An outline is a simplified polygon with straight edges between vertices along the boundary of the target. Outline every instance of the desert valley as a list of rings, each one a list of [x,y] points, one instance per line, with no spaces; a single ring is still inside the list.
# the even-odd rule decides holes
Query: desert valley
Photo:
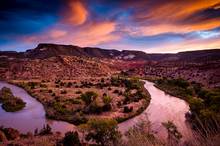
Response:
[[[0,146],[220,146],[220,0],[74,0],[0,0]]]
[[[152,96],[163,96],[161,95],[154,95],[149,83],[153,81],[155,87],[167,93],[185,101],[183,107],[177,99],[174,104],[175,108],[184,108],[185,112],[180,112],[181,116],[181,120],[176,117],[175,112],[167,114],[167,118],[163,119],[161,114],[161,121],[158,125],[164,123],[164,127],[159,126],[161,130],[166,127],[168,131],[160,132],[159,135],[150,130],[151,128],[146,131],[140,127],[133,132],[152,134],[152,140],[148,139],[149,143],[165,144],[167,140],[158,140],[158,137],[166,138],[168,132],[170,142],[177,144],[187,142],[193,145],[194,133],[198,132],[198,127],[205,126],[206,122],[213,126],[215,125],[210,118],[214,118],[218,123],[219,113],[218,109],[220,90],[220,76],[219,72],[220,62],[220,50],[209,50],[185,52],[174,54],[149,54],[139,51],[127,51],[108,50],[97,48],[84,48],[68,45],[44,44],[39,44],[36,48],[25,52],[9,52],[4,51],[0,52],[1,68],[1,84],[2,88],[0,94],[3,111],[2,110],[3,119],[0,120],[2,125],[2,131],[9,143],[13,142],[22,144],[31,144],[27,139],[31,139],[40,144],[41,139],[45,139],[48,143],[53,144],[60,141],[65,133],[69,131],[79,132],[72,134],[75,138],[79,136],[80,141],[87,145],[93,143],[92,139],[102,145],[110,142],[118,141],[123,133],[129,133],[125,135],[133,136],[130,130],[144,121],[145,126],[150,126],[148,122],[158,122],[158,120],[148,119],[148,115],[142,116],[150,107],[154,113],[156,109],[151,104],[151,102],[168,102],[172,103],[169,99],[162,101],[153,101]],[[33,110],[38,106],[28,107],[29,101],[23,97],[15,97],[20,95],[29,96],[25,98],[33,98],[43,106],[42,113],[45,111],[45,115],[39,114],[52,122],[38,122],[43,125],[35,124],[25,127],[20,124],[17,127],[15,122],[7,122],[12,115],[5,114],[5,111],[15,113],[14,117],[21,116],[21,121],[25,119],[26,114],[31,114],[27,112],[23,114],[18,112],[25,110]],[[89,138],[89,134],[102,134],[107,134],[107,140],[96,137]],[[117,123],[119,123],[119,130],[113,129],[112,133],[105,133]],[[188,127],[194,131],[187,131],[180,128],[187,122]],[[101,128],[101,133],[95,133],[91,128]],[[137,119],[139,115],[143,118],[134,124],[133,119]],[[164,109],[167,113],[171,105],[167,104]],[[19,87],[23,88],[22,94],[15,90]],[[63,123],[54,123],[52,121],[66,121]],[[37,116],[36,122],[43,118]],[[134,137],[128,139],[135,143]],[[35,122],[34,120],[27,118],[27,121]],[[185,137],[191,132],[191,137]],[[176,131],[169,131],[176,127]],[[160,108],[157,112],[163,113]],[[199,128],[199,133],[202,134],[201,128]],[[200,117],[202,121],[195,119]],[[7,129],[8,126],[15,129]],[[117,137],[109,137],[112,134]],[[44,125],[45,129],[40,130]],[[16,132],[16,128],[21,130]],[[180,132],[190,132],[188,134]],[[24,136],[17,133],[23,133]],[[80,134],[87,135],[85,137]],[[150,81],[148,84],[146,80]]]

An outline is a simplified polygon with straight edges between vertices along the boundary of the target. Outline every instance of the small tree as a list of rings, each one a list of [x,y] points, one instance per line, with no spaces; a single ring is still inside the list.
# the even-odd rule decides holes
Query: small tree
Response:
[[[102,146],[107,145],[115,145],[118,140],[120,139],[121,135],[122,134],[118,131],[117,122],[115,120],[109,119],[102,119],[96,120],[98,119],[91,119],[87,124],[88,134],[86,136],[86,140],[93,140],[97,142],[95,143],[102,145]]]

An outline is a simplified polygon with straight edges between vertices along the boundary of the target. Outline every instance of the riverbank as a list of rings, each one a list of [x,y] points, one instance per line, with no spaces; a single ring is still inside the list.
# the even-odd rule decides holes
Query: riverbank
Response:
[[[220,129],[216,128],[220,125],[220,113],[219,109],[220,105],[220,89],[218,88],[209,89],[205,89],[202,85],[194,82],[187,82],[186,80],[178,79],[160,79],[156,81],[155,82],[155,86],[160,89],[169,94],[180,98],[184,100],[188,103],[189,103],[190,107],[191,114],[187,114],[188,119],[192,125],[193,128],[205,132],[208,127],[210,132],[210,128],[214,130],[213,132],[217,131],[217,134]]]
[[[77,125],[85,123],[90,119],[97,118],[111,118],[115,119],[119,122],[122,122],[126,120],[134,117],[140,114],[146,109],[150,102],[150,96],[148,92],[144,87],[144,82],[139,81],[135,79],[128,79],[116,77],[114,78],[101,78],[94,80],[87,79],[82,81],[73,80],[41,81],[37,80],[29,81],[12,81],[10,82],[21,87],[24,89],[32,96],[42,103],[46,112],[47,118],[52,119],[65,121],[73,124]],[[96,99],[91,99],[90,103],[86,104],[81,97],[88,92],[92,92],[98,96],[94,98]]]

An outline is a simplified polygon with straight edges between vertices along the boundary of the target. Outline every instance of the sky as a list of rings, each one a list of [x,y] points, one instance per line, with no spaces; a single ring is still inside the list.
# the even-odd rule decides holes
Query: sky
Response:
[[[52,43],[83,46],[98,47],[107,49],[130,50],[140,50],[149,53],[173,53],[182,51],[220,48],[220,0],[0,0],[0,50],[15,51],[23,51],[34,48],[40,43]]]

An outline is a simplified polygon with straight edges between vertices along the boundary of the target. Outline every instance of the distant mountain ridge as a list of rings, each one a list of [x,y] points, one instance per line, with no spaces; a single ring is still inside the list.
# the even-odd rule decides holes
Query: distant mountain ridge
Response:
[[[194,61],[215,60],[220,58],[220,49],[205,50],[195,51],[180,52],[175,54],[168,54],[170,53],[163,54],[157,53],[153,54],[149,54],[142,51],[129,50],[125,50],[121,51],[113,49],[106,49],[87,47],[82,47],[71,45],[50,44],[42,43],[44,44],[39,44],[35,49],[31,49],[24,52],[6,51],[0,51],[0,56],[5,56],[15,58],[21,58],[40,59],[44,59],[56,56],[63,55],[72,56],[85,57],[106,58],[111,59],[132,60],[158,61],[166,60],[167,61],[177,60],[182,61]]]

